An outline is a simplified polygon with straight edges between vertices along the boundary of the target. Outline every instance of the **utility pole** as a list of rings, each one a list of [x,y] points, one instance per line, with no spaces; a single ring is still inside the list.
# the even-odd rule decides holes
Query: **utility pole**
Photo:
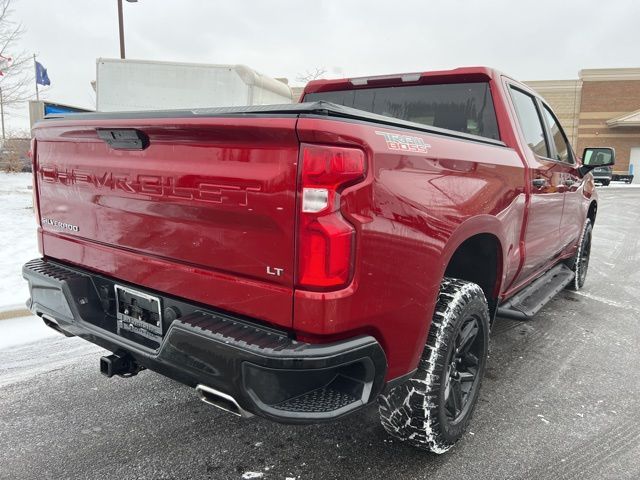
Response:
[[[118,0],[118,12],[119,30],[120,52],[120,58],[125,60],[125,48],[124,37],[123,14],[123,7],[122,0]]]
[[[118,15],[119,31],[120,53],[120,58],[125,60],[125,46],[124,33],[123,10],[123,5],[122,0],[117,0],[118,6]],[[126,0],[130,3],[136,3],[138,0]]]
[[[36,96],[36,100],[39,101],[39,97],[38,80],[38,76],[36,60],[36,56],[34,53],[33,55],[34,66],[35,78]]]

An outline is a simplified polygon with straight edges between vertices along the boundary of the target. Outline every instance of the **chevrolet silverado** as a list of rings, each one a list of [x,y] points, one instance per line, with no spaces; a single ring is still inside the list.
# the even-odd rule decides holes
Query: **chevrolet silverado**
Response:
[[[195,388],[202,400],[239,416],[257,415],[280,422],[303,423],[336,420],[377,401],[382,425],[388,433],[419,448],[441,453],[453,446],[468,426],[486,366],[491,326],[496,316],[528,320],[563,288],[581,289],[586,279],[598,200],[591,169],[613,165],[616,152],[607,148],[586,149],[582,162],[573,151],[555,114],[544,99],[526,86],[493,69],[474,67],[445,71],[309,82],[299,104],[145,112],[73,114],[49,117],[35,126],[32,153],[40,257],[22,268],[32,293],[27,305],[51,327],[67,335],[79,336],[112,352],[99,360],[103,375],[129,377],[147,368]]]

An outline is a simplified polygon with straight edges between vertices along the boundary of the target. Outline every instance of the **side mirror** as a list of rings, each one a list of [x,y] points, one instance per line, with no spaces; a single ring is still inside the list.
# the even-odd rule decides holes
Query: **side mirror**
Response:
[[[584,176],[590,171],[597,167],[610,166],[615,165],[615,149],[608,147],[597,147],[595,148],[585,148],[582,157],[582,165],[579,169],[581,175]]]

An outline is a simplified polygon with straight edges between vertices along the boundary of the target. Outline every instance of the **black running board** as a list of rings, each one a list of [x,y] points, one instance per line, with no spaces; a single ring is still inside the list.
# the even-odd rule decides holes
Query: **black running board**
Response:
[[[575,273],[563,264],[559,264],[534,281],[528,286],[509,299],[498,308],[497,316],[519,320],[529,320],[536,314],[553,298],[571,282],[575,278]]]

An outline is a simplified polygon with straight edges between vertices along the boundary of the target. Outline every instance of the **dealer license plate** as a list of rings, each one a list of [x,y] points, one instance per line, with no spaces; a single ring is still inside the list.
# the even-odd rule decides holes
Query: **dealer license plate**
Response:
[[[115,285],[115,289],[117,313],[117,331],[119,335],[124,331],[134,333],[146,338],[159,342],[162,337],[162,316],[161,303],[159,298],[121,285]]]

